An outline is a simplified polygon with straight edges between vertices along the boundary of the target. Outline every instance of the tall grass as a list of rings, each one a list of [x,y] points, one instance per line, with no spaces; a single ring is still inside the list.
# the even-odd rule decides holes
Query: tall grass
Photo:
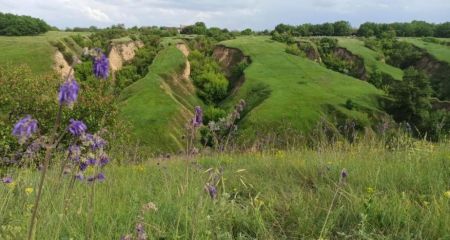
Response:
[[[416,140],[406,147],[387,150],[383,142],[364,141],[352,144],[340,142],[318,148],[320,150],[303,149],[287,152],[278,150],[250,153],[199,156],[190,164],[189,187],[186,189],[186,163],[182,157],[168,160],[149,159],[141,164],[124,165],[114,164],[106,169],[106,181],[95,186],[94,239],[118,239],[122,236],[134,233],[136,224],[142,223],[150,239],[318,239],[323,228],[322,237],[328,239],[450,239],[450,200],[445,193],[450,189],[450,166],[449,143],[432,144]],[[55,164],[48,172],[48,180],[44,188],[36,232],[36,239],[83,239],[86,231],[86,221],[88,210],[89,184],[78,181],[70,191],[68,178],[61,182],[58,177],[60,168]],[[0,184],[0,239],[24,239],[35,192],[29,194],[29,188],[36,189],[40,173],[27,169],[9,169],[16,182],[9,184]],[[212,177],[218,180],[218,198],[213,200],[205,191],[204,186]],[[339,176],[343,168],[349,170],[346,184],[339,185]],[[68,202],[63,201],[69,193]],[[56,157],[54,163],[62,161]]]

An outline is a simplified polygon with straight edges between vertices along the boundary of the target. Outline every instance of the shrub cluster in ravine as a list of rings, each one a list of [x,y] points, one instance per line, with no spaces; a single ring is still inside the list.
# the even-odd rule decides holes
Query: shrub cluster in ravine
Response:
[[[13,36],[17,36],[36,35],[40,34],[45,33],[52,28],[44,21],[40,19],[27,16],[21,16],[8,13],[0,13],[0,35]]]
[[[191,66],[191,77],[195,85],[198,89],[197,95],[205,101],[210,104],[218,103],[226,97],[228,92],[228,88],[229,82],[221,71],[220,67],[215,60],[211,57],[207,56],[199,51],[195,50],[189,55],[189,59]]]

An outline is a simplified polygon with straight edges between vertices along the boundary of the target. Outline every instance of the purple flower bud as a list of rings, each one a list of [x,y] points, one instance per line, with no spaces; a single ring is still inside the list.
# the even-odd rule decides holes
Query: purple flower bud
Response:
[[[210,195],[211,199],[216,199],[217,197],[217,190],[215,186],[213,185],[207,184],[205,187],[205,189],[208,193]]]
[[[93,70],[94,75],[98,78],[105,79],[107,79],[109,75],[109,61],[105,54],[101,53],[100,52],[100,56],[97,56],[95,59],[94,57]]]
[[[74,105],[73,104],[77,99],[79,90],[79,86],[74,78],[69,78],[69,80],[68,80],[61,85],[59,93],[59,103],[61,104],[65,104],[70,106]]]
[[[88,165],[86,162],[80,162],[79,166],[79,170],[81,171],[85,171],[87,169]]]
[[[192,118],[192,123],[194,127],[196,127],[200,126],[203,122],[203,112],[200,106],[196,106],[195,109],[195,115],[193,119]]]
[[[4,177],[3,179],[2,177],[2,182],[5,184],[9,184],[13,182],[13,179],[10,177]]]
[[[27,116],[18,121],[15,125],[13,129],[12,135],[13,135],[18,138],[19,143],[22,144],[34,134],[38,129],[38,125],[37,120],[33,119],[32,119],[30,115],[27,115]]]
[[[75,179],[80,180],[80,181],[84,179],[84,177],[83,173],[80,172],[75,175]]]
[[[80,136],[85,133],[86,129],[87,131],[87,126],[81,121],[71,119],[70,121],[70,125],[69,125],[68,129],[71,134],[75,136]]]
[[[103,173],[99,173],[96,178],[98,179],[96,180],[99,180],[101,182],[105,180],[105,175]]]
[[[95,158],[89,157],[87,161],[87,164],[91,166],[94,166],[97,162],[97,160]]]
[[[110,160],[109,159],[107,155],[105,154],[104,154],[100,156],[100,166],[103,167],[107,164],[108,164]]]

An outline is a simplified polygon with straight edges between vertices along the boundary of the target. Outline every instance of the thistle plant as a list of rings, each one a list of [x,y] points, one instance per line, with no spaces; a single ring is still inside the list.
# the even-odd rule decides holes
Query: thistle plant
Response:
[[[80,88],[73,74],[74,65],[73,64],[64,81],[59,88],[58,99],[59,108],[56,114],[56,118],[52,131],[46,136],[37,136],[39,133],[38,121],[30,115],[25,116],[16,123],[11,134],[16,137],[19,144],[23,145],[28,144],[25,154],[31,156],[42,148],[45,148],[45,155],[41,168],[41,175],[37,189],[37,193],[33,207],[28,232],[28,240],[33,239],[37,215],[42,195],[44,184],[50,161],[54,151],[65,135],[69,132],[74,139],[69,147],[67,158],[72,161],[72,169],[74,173],[73,179],[83,180],[85,171],[91,168],[90,175],[85,179],[92,184],[89,208],[90,213],[88,223],[92,223],[94,204],[94,183],[98,181],[105,181],[105,176],[101,171],[104,166],[110,161],[104,150],[106,141],[101,138],[99,133],[93,135],[86,132],[88,128],[83,121],[71,119],[66,129],[61,129],[62,113],[64,107],[72,109],[78,98]],[[93,58],[94,64],[93,74],[100,79],[106,79],[109,75],[109,61],[103,53],[97,50],[97,56]],[[92,226],[86,234],[88,239],[92,239]],[[12,182],[12,178],[3,178],[2,183]],[[62,173],[65,168],[66,162],[62,162]],[[74,64],[78,61],[74,60]]]
[[[227,151],[230,141],[232,137],[236,132],[238,128],[237,127],[237,122],[241,117],[241,115],[245,109],[246,103],[242,98],[235,106],[232,112],[227,115],[227,117],[219,119],[217,122],[213,121],[209,122],[208,127],[211,134],[213,138],[214,145],[218,151]]]
[[[188,157],[195,153],[196,151],[194,145],[195,139],[197,132],[198,129],[202,126],[203,122],[203,112],[200,106],[196,106],[194,110],[194,116],[186,125],[186,137],[185,135],[186,143],[186,154]]]

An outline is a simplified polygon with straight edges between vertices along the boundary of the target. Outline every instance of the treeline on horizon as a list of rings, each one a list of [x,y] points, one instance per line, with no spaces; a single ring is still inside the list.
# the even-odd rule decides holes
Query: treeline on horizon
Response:
[[[386,34],[394,35],[398,37],[439,37],[446,38],[450,37],[450,22],[448,22],[437,24],[430,23],[423,21],[416,21],[416,20],[409,23],[379,23],[367,22],[360,25],[358,29],[353,29],[349,22],[345,21],[338,21],[333,23],[313,24],[303,24],[295,26],[293,25],[280,24],[275,27],[275,32],[282,34],[289,34],[293,36],[346,36],[355,35],[363,37],[381,37]]]

